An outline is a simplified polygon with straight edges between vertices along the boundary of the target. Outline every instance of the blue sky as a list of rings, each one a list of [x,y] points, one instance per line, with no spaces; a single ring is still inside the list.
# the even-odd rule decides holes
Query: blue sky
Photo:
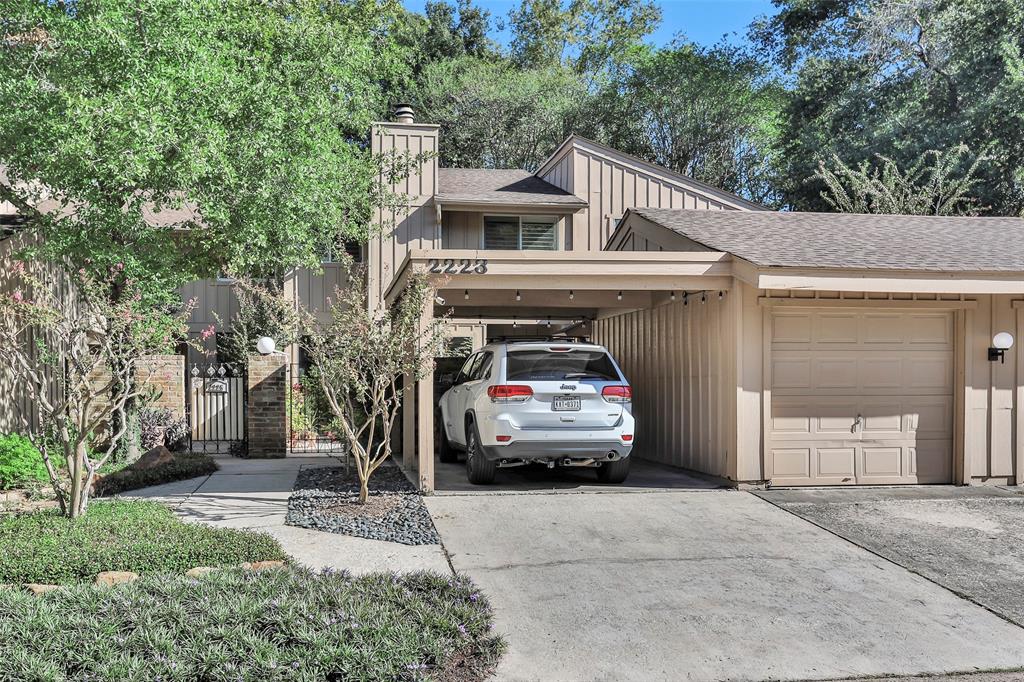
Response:
[[[653,42],[660,45],[669,42],[678,34],[683,33],[691,40],[706,45],[714,44],[728,33],[730,42],[743,42],[747,27],[757,16],[774,14],[774,8],[770,0],[659,0],[657,4],[661,6],[663,13],[663,22],[657,32],[650,37]],[[504,18],[512,8],[518,4],[520,0],[477,0],[476,4],[489,10],[495,18]],[[426,0],[403,0],[403,4],[410,10],[422,12]]]

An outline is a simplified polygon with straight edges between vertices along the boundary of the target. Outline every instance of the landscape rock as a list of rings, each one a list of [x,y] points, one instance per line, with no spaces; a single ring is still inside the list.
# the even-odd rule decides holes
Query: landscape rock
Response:
[[[25,588],[34,595],[40,595],[53,590],[59,589],[60,585],[44,584],[29,583],[24,585]]]
[[[440,539],[419,493],[397,466],[389,462],[382,466],[370,480],[370,498],[365,505],[357,505],[359,485],[354,467],[347,472],[342,467],[322,467],[303,469],[297,478],[293,494],[290,496],[286,524],[316,530],[408,545],[439,544]]]
[[[185,572],[185,576],[195,578],[201,577],[213,572],[217,570],[215,567],[198,566],[190,569]]]
[[[137,573],[128,571],[107,571],[98,573],[94,582],[98,586],[110,586],[132,582],[140,576]]]
[[[161,445],[149,450],[131,465],[134,469],[143,470],[156,468],[170,463],[174,461],[174,455],[165,446]]]
[[[245,562],[240,565],[241,568],[245,570],[252,570],[257,571],[281,568],[285,568],[285,562],[278,560],[268,561]]]

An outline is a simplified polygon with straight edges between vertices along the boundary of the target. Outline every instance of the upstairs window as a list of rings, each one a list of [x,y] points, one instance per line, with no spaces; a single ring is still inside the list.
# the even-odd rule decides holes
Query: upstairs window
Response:
[[[484,248],[490,250],[557,250],[557,219],[552,217],[528,216],[484,216]]]

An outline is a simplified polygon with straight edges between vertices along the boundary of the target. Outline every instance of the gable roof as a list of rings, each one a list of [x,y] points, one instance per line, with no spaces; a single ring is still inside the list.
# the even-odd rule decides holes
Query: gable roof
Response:
[[[438,168],[438,189],[434,199],[443,205],[447,203],[491,205],[509,205],[520,204],[549,207],[576,209],[586,207],[587,202],[526,171],[509,169]]]
[[[681,173],[574,133],[563,141],[545,161],[537,168],[536,175],[541,176],[571,148],[575,146],[595,152],[614,160],[627,163],[652,174],[661,176],[691,190],[737,208],[758,211],[768,211],[767,207]]]
[[[619,229],[628,229],[629,218],[634,215],[677,233],[711,250],[728,252],[757,266],[969,272],[1024,272],[1024,220],[1017,218],[920,216],[687,210],[673,209],[631,209],[624,217]]]

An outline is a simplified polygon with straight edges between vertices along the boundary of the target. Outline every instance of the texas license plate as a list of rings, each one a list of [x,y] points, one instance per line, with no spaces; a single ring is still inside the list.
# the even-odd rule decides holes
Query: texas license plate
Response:
[[[575,396],[554,396],[552,406],[553,411],[579,411],[581,408],[581,401],[579,397]]]

